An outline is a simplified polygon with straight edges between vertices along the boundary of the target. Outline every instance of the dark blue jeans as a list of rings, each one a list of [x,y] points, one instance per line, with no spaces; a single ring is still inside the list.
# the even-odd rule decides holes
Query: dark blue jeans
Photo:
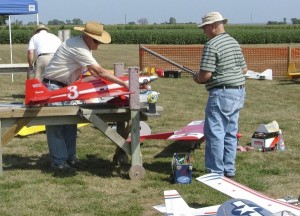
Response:
[[[67,160],[72,160],[76,159],[76,143],[77,129],[77,125],[72,124],[74,125],[46,125],[46,130],[47,140],[49,151],[51,157],[52,163],[57,165],[66,163]],[[60,88],[58,85],[47,83],[47,87],[50,91],[52,90],[56,90]],[[58,103],[49,104],[49,106],[56,106],[69,105],[69,102],[56,102]]]

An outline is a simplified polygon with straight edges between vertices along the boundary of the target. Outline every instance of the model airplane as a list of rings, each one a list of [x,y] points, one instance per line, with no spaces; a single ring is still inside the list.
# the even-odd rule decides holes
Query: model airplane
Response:
[[[204,138],[203,130],[204,124],[204,120],[196,120],[198,121],[193,121],[187,125],[183,128],[179,130],[170,132],[160,133],[155,134],[143,135],[140,138],[140,140],[143,141],[149,139],[163,139],[177,141],[181,140],[184,141],[197,141],[203,138]]]
[[[154,206],[153,207],[153,208],[167,216],[191,216],[195,215],[199,216],[210,215],[216,215],[216,212],[220,205],[213,206],[201,208],[193,208],[189,207],[182,197],[180,195],[176,190],[166,190],[168,191],[164,191],[164,196],[165,204]]]
[[[221,205],[218,205],[201,208],[193,208],[189,207],[182,197],[178,193],[176,190],[172,190],[164,191],[165,205],[152,206],[165,215],[172,215],[191,216],[195,215],[199,216],[210,215],[222,216],[229,215],[245,215],[254,216],[269,215],[267,216],[276,215],[293,215],[300,216],[300,208],[282,201],[270,198],[256,191],[218,174],[207,174],[196,179],[234,198],[225,202]]]
[[[200,120],[198,121],[193,121],[181,129],[176,131],[167,132],[163,133],[151,134],[151,130],[142,125],[141,130],[142,128],[140,135],[140,142],[143,142],[144,140],[157,139],[169,140],[178,141],[187,141],[191,143],[190,151],[191,150],[193,151],[196,147],[200,146],[200,144],[204,139],[203,129],[204,125],[204,120]],[[130,136],[127,140],[127,142],[131,142]]]
[[[300,207],[295,205],[290,204],[281,200],[273,199],[248,187],[241,184],[233,180],[218,174],[213,173],[211,174],[206,174],[195,179],[233,198],[238,199],[248,199],[256,203],[257,203],[265,209],[273,214],[284,211],[290,212],[295,215],[300,216]]]
[[[15,135],[23,137],[38,133],[45,132],[46,130],[45,125],[38,125],[34,126],[25,126]],[[77,124],[78,129],[79,128],[87,125],[90,123],[80,123],[82,124]]]
[[[156,139],[160,139],[178,141],[189,141],[192,143],[191,150],[194,150],[199,144],[205,140],[204,133],[204,120],[197,120],[191,122],[180,130],[161,133],[153,134],[151,134],[151,130],[149,128],[149,134],[147,133],[141,133],[140,138],[141,143],[145,140]],[[237,135],[236,135],[238,139],[242,136],[241,133],[237,133]],[[128,138],[127,141],[130,142],[130,138]]]
[[[263,72],[262,73],[253,71],[252,70],[248,70],[246,74],[245,75],[246,78],[248,78],[262,80],[272,80],[272,69],[268,69]]]
[[[58,102],[80,100],[87,100],[92,98],[107,97],[114,97],[128,95],[132,93],[122,86],[93,76],[88,76],[63,88],[56,90],[50,91],[37,79],[30,79],[26,80],[25,101],[25,105],[31,105],[44,104]],[[146,88],[147,90],[147,85],[158,78],[157,76],[140,76],[139,79],[140,88]],[[120,77],[123,81],[128,82],[128,77]]]

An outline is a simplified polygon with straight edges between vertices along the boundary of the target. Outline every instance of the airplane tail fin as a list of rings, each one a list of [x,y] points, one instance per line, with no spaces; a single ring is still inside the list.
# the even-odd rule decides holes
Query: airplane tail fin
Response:
[[[25,105],[34,105],[38,100],[39,104],[47,103],[47,101],[50,96],[49,90],[37,79],[28,79],[26,80],[25,99]]]
[[[266,80],[272,80],[273,79],[272,76],[272,69],[266,69],[265,71],[260,74],[260,78],[261,77]]]
[[[167,215],[192,215],[190,207],[187,204],[184,200],[176,190],[167,190],[169,191],[164,191],[164,195],[166,210]]]

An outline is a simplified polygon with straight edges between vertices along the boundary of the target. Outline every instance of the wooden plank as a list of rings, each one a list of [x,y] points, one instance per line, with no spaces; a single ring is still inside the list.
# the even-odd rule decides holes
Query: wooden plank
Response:
[[[76,115],[78,114],[79,108],[78,106],[55,106],[51,107],[42,106],[38,107],[0,107],[0,118],[9,118],[30,117],[37,117],[42,116],[40,117],[51,116],[59,116]]]
[[[27,74],[28,70],[28,63],[20,63],[16,64],[0,64],[0,73],[21,73],[19,72],[23,73],[26,72]]]
[[[131,150],[132,162],[132,166],[133,166],[137,165],[142,166],[142,157],[140,147],[140,118],[139,111],[137,110],[132,110],[131,113],[131,122],[132,120],[131,129]]]
[[[105,122],[95,114],[90,114],[92,115],[85,115],[83,116],[87,119],[101,131],[112,141],[126,152],[126,154],[129,154],[130,156],[130,144],[126,142],[126,140],[113,129],[109,126],[108,126],[106,122]]]
[[[8,143],[21,129],[23,127],[32,119],[30,118],[21,118],[19,119],[4,133],[2,138],[2,142],[4,145]]]

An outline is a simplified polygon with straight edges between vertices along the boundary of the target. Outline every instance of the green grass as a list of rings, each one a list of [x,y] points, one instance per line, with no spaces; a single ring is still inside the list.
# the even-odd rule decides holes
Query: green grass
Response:
[[[131,216],[150,215],[160,215],[151,206],[163,203],[163,190],[177,189],[190,206],[199,207],[221,203],[229,198],[194,179],[204,173],[204,144],[194,152],[193,173],[192,183],[187,185],[171,184],[169,178],[171,171],[171,160],[174,152],[185,152],[189,150],[189,145],[185,143],[160,140],[147,140],[142,144],[143,165],[146,170],[146,178],[142,181],[131,181],[127,174],[130,164],[121,168],[113,165],[112,160],[116,146],[98,130],[90,125],[81,128],[78,140],[78,157],[89,166],[74,177],[62,178],[53,176],[49,167],[50,163],[45,134],[43,133],[22,138],[16,137],[3,147],[3,160],[4,170],[3,175],[0,179],[0,215],[6,216],[15,215],[47,215],[51,216],[66,215],[126,215]],[[246,84],[247,94],[245,106],[240,115],[240,131],[243,135],[240,141],[240,145],[249,145],[253,133],[258,126],[276,120],[282,130],[286,145],[286,152],[269,152],[263,153],[256,150],[248,152],[238,152],[236,164],[237,170],[237,181],[277,199],[289,195],[298,196],[300,183],[299,153],[300,103],[299,97],[300,87],[299,83],[286,80],[262,81],[248,79]],[[207,93],[204,86],[196,85],[191,78],[162,78],[152,83],[152,89],[160,92],[158,105],[163,106],[164,110],[160,118],[150,118],[147,122],[153,133],[177,130],[191,121],[204,118],[204,110],[207,97]],[[7,101],[22,101],[24,96],[24,87],[25,75],[15,74],[15,82],[11,82],[10,75],[1,75],[1,88],[0,97]],[[126,47],[128,52],[124,58],[125,66],[135,66],[138,59],[132,61],[126,59],[137,58],[137,45],[130,45],[133,49]],[[109,51],[120,54],[125,54],[124,48],[115,45],[107,47],[107,56]],[[113,61],[104,60],[103,64],[112,65]]]

